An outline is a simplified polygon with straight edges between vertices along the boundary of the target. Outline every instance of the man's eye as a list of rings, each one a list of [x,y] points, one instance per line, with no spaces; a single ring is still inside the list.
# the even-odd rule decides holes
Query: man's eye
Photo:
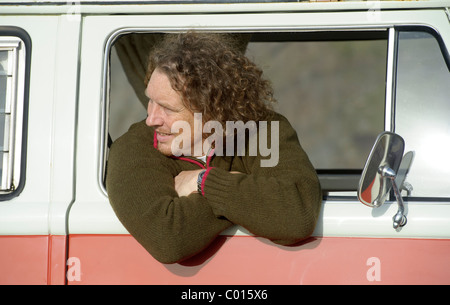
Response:
[[[165,110],[166,114],[170,114],[174,112],[174,110],[169,108],[164,107],[164,112]]]

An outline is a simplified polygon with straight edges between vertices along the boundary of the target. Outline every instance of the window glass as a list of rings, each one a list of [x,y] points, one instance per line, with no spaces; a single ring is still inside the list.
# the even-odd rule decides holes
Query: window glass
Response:
[[[112,48],[110,56],[111,72],[110,83],[111,81],[110,104],[109,135],[112,141],[114,141],[120,136],[127,131],[131,124],[146,118],[146,107],[139,100],[128,80],[123,67],[117,55],[116,49]],[[144,92],[144,86],[142,90]]]
[[[412,197],[450,197],[450,101],[449,97],[450,75],[449,69],[444,59],[443,53],[435,36],[427,32],[415,31],[399,31],[397,70],[395,131],[405,139],[405,151],[415,151],[415,157],[407,181],[413,186]]]
[[[0,111],[4,113],[5,107],[7,91],[8,71],[8,51],[1,51],[0,49]]]
[[[0,32],[0,193],[2,195],[11,193],[19,187],[21,174],[21,170],[20,166],[22,158],[22,132],[23,114],[17,109],[23,109],[25,81],[25,44],[19,37],[11,36],[1,36]],[[7,197],[1,197],[3,200]]]
[[[262,42],[250,43],[248,50],[249,55],[262,66],[265,74],[273,83],[275,95],[278,101],[277,110],[287,117],[296,130],[302,145],[316,169],[339,170],[361,169],[378,134],[384,130],[384,113],[387,39],[375,39],[373,40],[310,41]]]
[[[16,60],[15,56],[14,47],[9,46],[9,42],[4,44],[3,49],[0,43],[0,120],[0,174],[0,191],[9,190],[11,187],[11,177],[9,173],[11,163],[9,160],[10,151],[9,153],[9,119],[10,114],[9,110],[11,101],[12,81],[14,72],[11,68],[12,64]]]

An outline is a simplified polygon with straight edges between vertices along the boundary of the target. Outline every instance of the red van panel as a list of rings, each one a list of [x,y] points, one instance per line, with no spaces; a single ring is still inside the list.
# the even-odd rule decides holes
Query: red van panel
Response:
[[[0,236],[0,285],[19,284],[29,285],[34,284],[42,285],[49,284],[65,284],[66,246],[66,236],[61,236],[51,235],[47,236],[37,235],[31,235],[29,236]]]
[[[72,271],[80,274],[67,284],[450,284],[450,261],[448,257],[450,250],[450,240],[426,239],[339,238],[335,237],[311,238],[301,244],[292,247],[278,246],[262,238],[247,236],[221,236],[204,252],[180,264],[162,264],[154,259],[130,235],[71,235],[69,239],[70,246],[69,259],[73,256],[78,264]]]

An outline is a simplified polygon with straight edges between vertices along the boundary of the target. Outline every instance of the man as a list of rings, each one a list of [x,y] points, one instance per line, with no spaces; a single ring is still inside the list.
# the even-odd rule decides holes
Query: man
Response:
[[[112,207],[123,225],[150,254],[162,263],[172,263],[179,262],[200,252],[210,244],[220,232],[234,224],[241,225],[257,236],[265,237],[278,244],[287,245],[296,243],[308,237],[313,231],[317,221],[321,203],[321,191],[317,176],[307,156],[299,144],[296,133],[284,117],[272,111],[270,105],[273,100],[270,83],[263,79],[261,70],[240,52],[226,35],[190,33],[167,35],[163,42],[153,50],[149,60],[145,93],[149,100],[146,121],[135,124],[111,146],[108,163],[107,188]],[[206,147],[207,135],[195,136],[198,124],[195,119],[200,113],[202,120],[200,127],[201,131],[210,122],[217,122],[216,129],[227,126],[227,122],[259,122],[259,128],[267,125],[266,133],[257,133],[258,141],[265,141],[277,149],[278,161],[270,166],[262,166],[265,157],[260,153],[250,154],[254,144],[249,137],[245,138],[244,154],[239,154],[235,145],[228,151],[228,143],[241,144],[242,138],[237,137],[236,132],[229,132],[209,145],[210,149],[206,151],[195,147]],[[186,130],[174,128],[178,122],[183,122]],[[179,148],[189,142],[180,156]]]

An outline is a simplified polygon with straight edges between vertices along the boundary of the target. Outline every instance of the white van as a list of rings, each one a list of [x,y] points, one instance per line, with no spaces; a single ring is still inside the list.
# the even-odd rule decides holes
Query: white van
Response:
[[[0,284],[429,284],[450,284],[450,20],[450,2],[443,0],[417,1],[349,1],[333,2],[311,1],[189,1],[177,0],[159,1],[105,0],[57,1],[8,0],[0,2],[0,253]],[[288,247],[276,245],[237,226],[224,232],[202,253],[180,264],[160,264],[121,225],[110,206],[104,183],[109,143],[125,132],[132,123],[146,117],[145,104],[139,84],[145,65],[145,52],[162,34],[192,30],[234,33],[244,38],[248,56],[258,62],[274,85],[279,111],[287,117],[296,129],[301,143],[317,170],[324,193],[320,219],[312,237],[298,245]],[[381,164],[374,156],[379,154],[385,163]]]

